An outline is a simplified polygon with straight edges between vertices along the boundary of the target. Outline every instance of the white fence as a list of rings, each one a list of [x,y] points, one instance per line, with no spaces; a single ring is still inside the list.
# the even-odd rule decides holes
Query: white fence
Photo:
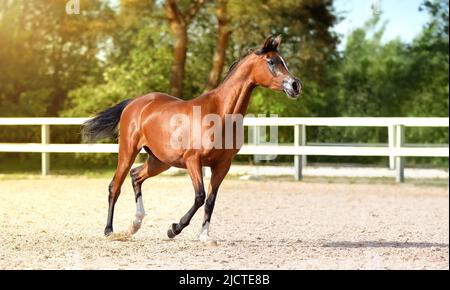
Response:
[[[439,144],[427,145],[405,143],[405,127],[449,127],[449,118],[443,118],[244,118],[244,126],[259,128],[265,126],[294,127],[294,144],[262,145],[245,145],[238,154],[243,155],[287,155],[294,156],[295,178],[299,181],[302,177],[302,168],[306,163],[306,156],[310,155],[323,156],[382,156],[389,157],[391,170],[395,168],[397,182],[404,182],[404,171],[405,157],[449,157],[449,148],[448,144],[443,145]],[[0,143],[0,152],[34,152],[42,154],[42,175],[48,175],[50,167],[50,153],[114,153],[118,151],[118,144],[51,144],[50,139],[50,126],[65,125],[81,125],[88,118],[0,118],[0,125],[11,126],[41,126],[41,143]],[[388,144],[308,144],[306,137],[307,127],[385,127],[388,131]]]

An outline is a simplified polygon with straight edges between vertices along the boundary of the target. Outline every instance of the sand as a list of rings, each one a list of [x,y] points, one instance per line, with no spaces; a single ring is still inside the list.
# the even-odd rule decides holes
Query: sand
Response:
[[[225,180],[218,197],[211,225],[211,234],[218,244],[206,245],[197,240],[203,213],[202,207],[187,228],[173,240],[167,239],[166,232],[170,224],[178,221],[193,203],[194,194],[188,177],[155,177],[143,185],[143,196],[147,215],[139,232],[131,238],[113,240],[102,237],[107,211],[107,186],[110,180],[65,176],[14,180],[8,178],[0,180],[0,269],[449,269],[449,188],[417,186],[409,184],[336,184],[312,182]],[[126,231],[134,216],[134,198],[128,178],[116,207],[114,230],[119,233]]]

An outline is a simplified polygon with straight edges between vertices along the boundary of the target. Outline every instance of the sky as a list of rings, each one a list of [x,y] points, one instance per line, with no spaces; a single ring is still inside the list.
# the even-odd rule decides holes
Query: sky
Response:
[[[428,22],[429,18],[426,12],[420,12],[419,8],[423,0],[335,0],[334,5],[337,12],[346,18],[335,27],[335,31],[344,36],[341,48],[345,45],[345,40],[349,33],[356,28],[361,27],[367,19],[371,18],[374,12],[382,11],[382,22],[387,21],[387,25],[384,37],[384,40],[387,41],[398,37],[402,40],[408,42],[412,40],[421,30],[424,25]]]

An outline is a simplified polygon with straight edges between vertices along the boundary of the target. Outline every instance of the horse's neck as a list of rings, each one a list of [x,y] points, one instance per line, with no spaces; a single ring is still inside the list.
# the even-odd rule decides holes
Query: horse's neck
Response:
[[[220,115],[231,114],[238,114],[245,115],[247,110],[251,95],[252,91],[256,87],[249,78],[249,74],[250,70],[247,64],[242,64],[242,67],[238,67],[236,72],[235,72],[216,89],[215,96],[217,100],[218,107]]]

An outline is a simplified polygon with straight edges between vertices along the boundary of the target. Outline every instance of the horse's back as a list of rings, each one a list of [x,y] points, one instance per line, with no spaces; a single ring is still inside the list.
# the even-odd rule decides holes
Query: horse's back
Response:
[[[132,99],[127,105],[123,111],[121,115],[120,121],[120,125],[121,135],[136,134],[141,135],[140,130],[141,132],[142,123],[152,115],[155,110],[159,110],[169,103],[178,102],[183,102],[182,100],[164,93],[156,93],[151,93]]]
[[[164,93],[154,92],[156,93],[150,93],[136,98],[131,101],[124,110],[122,116],[121,121],[128,123],[132,121],[137,121],[139,122],[141,118],[148,114],[148,111],[153,111],[169,103],[178,102],[184,102],[180,99]],[[147,114],[144,112],[147,111]]]
[[[135,98],[132,102],[132,103],[136,103],[142,108],[152,103],[157,103],[178,102],[182,102],[184,101],[180,99],[175,97],[168,94],[157,92],[153,92],[155,93],[151,93]]]

